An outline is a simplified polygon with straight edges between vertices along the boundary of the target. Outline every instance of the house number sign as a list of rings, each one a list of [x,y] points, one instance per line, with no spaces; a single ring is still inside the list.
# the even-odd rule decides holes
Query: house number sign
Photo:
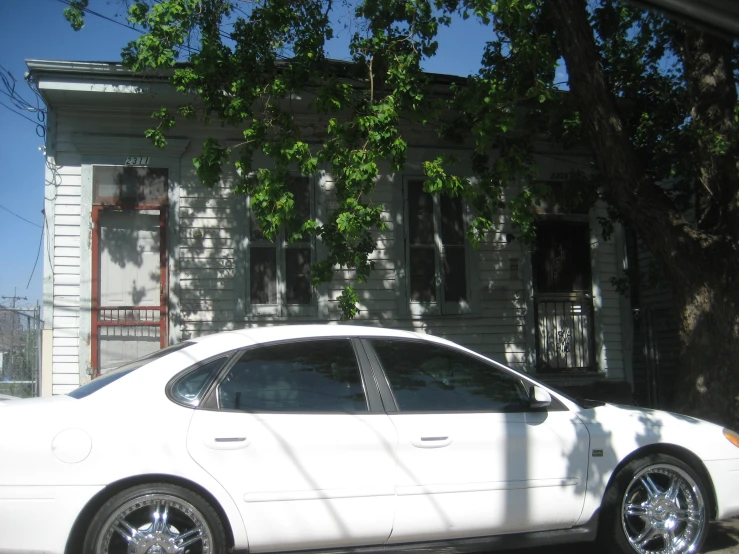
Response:
[[[125,159],[125,166],[148,166],[150,159],[150,157],[134,156],[130,156]]]

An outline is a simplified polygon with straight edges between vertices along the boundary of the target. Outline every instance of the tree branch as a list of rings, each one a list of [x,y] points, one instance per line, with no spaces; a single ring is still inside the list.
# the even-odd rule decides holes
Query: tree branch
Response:
[[[589,22],[585,0],[554,0],[547,3],[558,41],[569,75],[570,89],[578,104],[586,130],[591,140],[595,162],[604,181],[604,192],[608,201],[614,204],[628,221],[637,229],[652,251],[668,269],[691,264],[690,248],[695,248],[696,253],[705,238],[692,228],[662,188],[648,180],[631,143],[625,123],[622,118],[614,96],[609,87],[599,56],[592,27]],[[680,245],[680,255],[674,250]]]

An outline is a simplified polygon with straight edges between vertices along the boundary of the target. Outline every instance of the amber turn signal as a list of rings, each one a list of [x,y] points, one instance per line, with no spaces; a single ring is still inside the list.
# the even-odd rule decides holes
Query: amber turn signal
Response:
[[[739,434],[733,431],[726,428],[723,428],[723,433],[727,440],[733,444],[735,446],[739,448]]]

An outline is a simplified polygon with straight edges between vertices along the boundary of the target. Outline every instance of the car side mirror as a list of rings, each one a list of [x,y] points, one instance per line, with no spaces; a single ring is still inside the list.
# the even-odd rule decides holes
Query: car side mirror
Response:
[[[529,407],[532,409],[539,409],[548,407],[551,403],[552,399],[550,393],[544,389],[540,387],[535,385],[530,388],[529,399]]]

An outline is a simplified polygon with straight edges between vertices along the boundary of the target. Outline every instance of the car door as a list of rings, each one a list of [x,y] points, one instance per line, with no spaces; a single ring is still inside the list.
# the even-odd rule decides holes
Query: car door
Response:
[[[588,454],[588,431],[577,417],[556,400],[545,410],[529,410],[528,386],[514,373],[461,349],[427,341],[370,339],[364,342],[376,366],[383,370],[385,378],[377,377],[387,405],[391,406],[390,417],[399,435],[396,513],[390,543],[399,543],[417,540],[443,539],[572,527],[577,520],[583,507]]]
[[[238,355],[212,394],[194,414],[187,438],[188,449],[192,457],[228,490],[239,507],[247,530],[250,552],[323,548],[384,543],[390,534],[394,514],[396,430],[382,407],[374,381],[364,378],[357,356],[366,357],[351,339],[334,338],[323,340],[304,340],[246,348]]]

